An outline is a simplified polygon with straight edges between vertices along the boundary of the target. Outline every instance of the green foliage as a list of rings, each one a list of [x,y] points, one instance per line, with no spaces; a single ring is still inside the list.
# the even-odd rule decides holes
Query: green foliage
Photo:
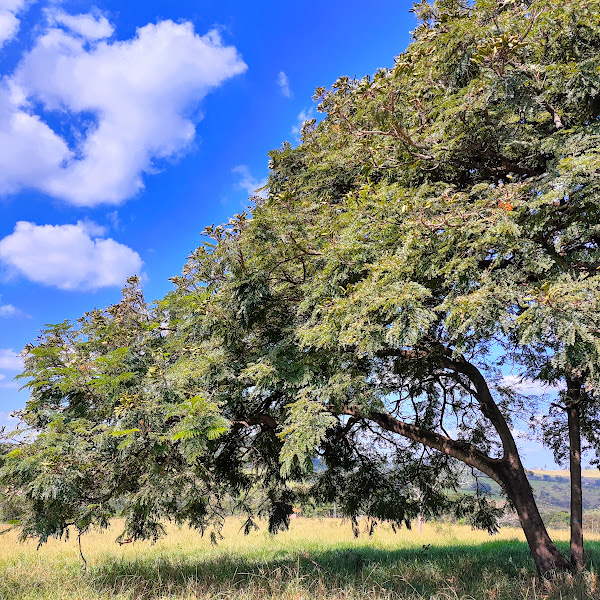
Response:
[[[328,428],[336,423],[335,417],[325,412],[322,403],[310,399],[310,389],[302,390],[306,395],[287,407],[289,411],[288,420],[290,425],[284,426],[280,435],[285,441],[280,453],[283,473],[289,475],[293,467],[301,463],[306,471],[312,469],[312,461],[315,450],[320,444],[326,433]]]
[[[161,521],[167,518],[188,522],[202,530],[212,522],[218,526],[220,520],[215,515],[221,492],[220,482],[213,477],[209,460],[198,459],[207,446],[228,430],[228,421],[221,416],[217,405],[198,396],[188,396],[171,376],[165,338],[154,324],[159,317],[144,303],[137,279],[131,279],[120,303],[106,310],[89,312],[74,326],[66,322],[50,328],[43,333],[35,346],[28,347],[24,373],[31,396],[20,417],[29,428],[28,436],[20,446],[5,454],[2,467],[3,481],[12,497],[21,499],[27,506],[22,518],[22,536],[37,535],[42,543],[50,536],[63,536],[71,526],[83,533],[92,526],[105,527],[113,515],[120,514],[126,518],[125,537],[157,537],[162,531]]]

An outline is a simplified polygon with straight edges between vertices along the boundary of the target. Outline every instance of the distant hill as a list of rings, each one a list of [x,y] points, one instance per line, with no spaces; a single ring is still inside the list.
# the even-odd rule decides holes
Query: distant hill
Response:
[[[570,483],[568,470],[528,469],[527,474],[540,511],[546,523],[553,527],[567,527],[569,520],[570,498]],[[596,531],[600,528],[600,470],[594,469],[584,470],[583,489],[584,526]],[[498,484],[486,476],[479,475],[477,483],[472,476],[466,475],[463,479],[461,487],[462,491],[468,493],[475,493],[478,485],[481,492],[488,493],[492,500],[502,500],[502,496]],[[516,524],[516,516],[507,518],[507,524]]]

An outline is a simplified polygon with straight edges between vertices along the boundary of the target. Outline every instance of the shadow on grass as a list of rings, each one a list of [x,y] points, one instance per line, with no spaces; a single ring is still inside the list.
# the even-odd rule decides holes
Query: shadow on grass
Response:
[[[377,549],[367,545],[308,552],[282,552],[265,560],[226,554],[204,560],[197,554],[155,557],[132,560],[123,559],[103,562],[89,574],[93,588],[111,593],[126,593],[132,598],[179,597],[223,595],[229,597],[232,593],[239,592],[235,597],[266,598],[279,598],[294,591],[314,598],[459,598],[508,600],[536,597],[548,599],[569,597],[585,600],[597,600],[600,596],[595,566],[600,563],[600,542],[586,544],[589,571],[580,576],[563,575],[552,582],[534,580],[535,570],[527,545],[518,541],[491,541],[483,544],[390,550]],[[568,553],[568,544],[559,544],[561,551]]]

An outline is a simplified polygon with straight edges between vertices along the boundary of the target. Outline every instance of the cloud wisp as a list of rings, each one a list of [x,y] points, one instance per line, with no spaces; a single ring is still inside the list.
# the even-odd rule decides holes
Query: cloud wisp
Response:
[[[12,348],[8,349],[0,349],[0,370],[16,371],[20,371],[23,367],[23,361],[20,355],[14,350]]]
[[[13,233],[0,240],[0,260],[12,271],[25,277],[31,281],[65,290],[95,290],[99,288],[124,285],[127,277],[141,272],[142,260],[138,253],[110,238],[105,239],[96,236],[103,230],[93,223],[80,221],[74,225],[37,225],[31,222],[21,221],[16,224]]]
[[[0,318],[8,318],[6,319],[15,318],[30,318],[30,316],[23,311],[11,304],[6,304],[4,305],[0,305]]]
[[[162,159],[177,157],[190,147],[195,137],[197,120],[191,116],[205,96],[228,79],[245,71],[247,67],[234,47],[224,45],[216,30],[200,37],[189,22],[177,23],[167,20],[139,28],[132,40],[110,40],[114,30],[106,18],[100,15],[69,15],[60,11],[48,12],[49,26],[21,60],[14,73],[0,82],[0,194],[16,193],[24,189],[35,189],[78,206],[121,203],[144,188],[144,174],[153,173]],[[72,123],[73,136],[60,135],[51,126],[54,118]]]
[[[72,34],[78,35],[87,40],[92,41],[111,37],[114,32],[114,29],[105,16],[89,14],[71,15],[59,10],[48,10],[46,13],[49,24],[63,26]]]
[[[313,119],[313,109],[311,108],[309,109],[303,109],[298,115],[296,124],[292,128],[292,134],[297,138],[295,139],[300,140],[303,126],[305,122]]]
[[[287,98],[292,98],[293,95],[290,86],[288,77],[284,71],[280,71],[277,78],[277,83],[283,96]]]
[[[256,197],[267,198],[267,191],[260,189],[267,185],[268,179],[264,178],[259,180],[254,177],[246,165],[239,165],[231,169],[233,173],[239,176],[239,180],[236,185],[237,188],[247,191],[249,197]]]
[[[555,394],[562,388],[554,386],[551,386],[538,381],[523,378],[513,375],[505,375],[500,382],[500,386],[510,388],[520,394],[525,396],[529,395],[540,396],[546,394]]]

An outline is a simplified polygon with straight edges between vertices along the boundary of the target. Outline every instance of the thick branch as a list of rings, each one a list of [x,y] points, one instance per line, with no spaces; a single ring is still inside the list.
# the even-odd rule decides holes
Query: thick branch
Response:
[[[276,419],[266,414],[257,414],[248,417],[244,419],[237,420],[233,420],[231,424],[237,425],[241,425],[246,427],[250,427],[256,425],[263,425],[271,429],[277,429],[278,423]]]
[[[504,486],[498,475],[495,467],[501,463],[501,459],[495,459],[488,456],[467,441],[458,441],[437,433],[402,421],[386,413],[371,411],[363,414],[359,407],[346,406],[343,411],[344,414],[365,418],[377,423],[381,428],[439,451],[479,470],[489,476],[502,486]]]
[[[497,473],[498,469],[502,464],[503,460],[490,457],[466,441],[454,440],[446,436],[424,428],[404,422],[387,413],[375,411],[364,413],[359,407],[351,406],[345,406],[342,410],[333,412],[338,415],[342,414],[351,416],[356,419],[366,419],[375,423],[385,430],[399,435],[428,447],[439,451],[479,470],[489,476],[502,486],[504,486]],[[241,420],[232,421],[233,424],[246,426],[259,425],[264,425],[269,428],[275,429],[278,425],[277,419],[265,414],[256,414]]]
[[[402,349],[389,349],[381,350],[376,353],[378,357],[395,356],[411,360],[429,359],[440,367],[465,375],[472,383],[475,389],[475,395],[484,416],[491,421],[499,436],[503,446],[504,457],[515,464],[520,461],[517,447],[507,422],[497,405],[482,374],[477,367],[461,356],[453,358],[450,350],[440,345],[433,350],[417,349],[412,350]]]
[[[549,113],[551,115],[556,128],[561,130],[564,126],[560,117],[558,113],[554,107],[546,101],[543,103],[544,107]]]
[[[452,369],[467,376],[474,386],[476,391],[476,396],[483,414],[492,423],[498,434],[502,443],[505,457],[512,461],[518,459],[519,453],[513,436],[506,420],[495,401],[492,395],[485,379],[477,367],[462,357],[452,358],[448,356],[443,356],[440,361],[441,366]]]

